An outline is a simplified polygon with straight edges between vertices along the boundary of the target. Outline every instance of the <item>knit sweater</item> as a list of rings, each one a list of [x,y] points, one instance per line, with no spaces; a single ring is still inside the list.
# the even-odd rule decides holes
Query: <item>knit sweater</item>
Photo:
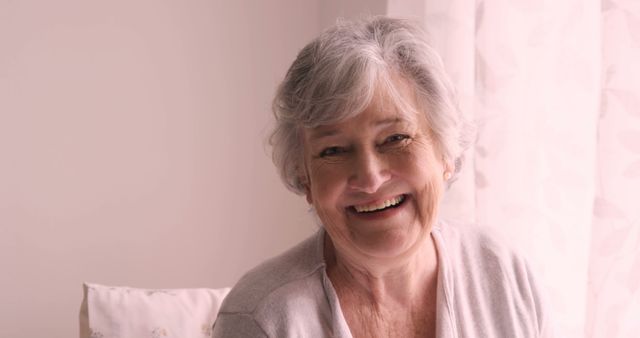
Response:
[[[547,314],[538,287],[525,260],[479,227],[454,225],[440,221],[433,229],[432,234],[438,254],[438,271],[436,309],[436,336],[444,338],[463,337],[551,337]],[[231,291],[223,303],[213,329],[213,337],[352,337],[335,291],[327,275],[323,252],[325,231],[320,229],[316,234],[279,256],[266,261],[246,274]]]

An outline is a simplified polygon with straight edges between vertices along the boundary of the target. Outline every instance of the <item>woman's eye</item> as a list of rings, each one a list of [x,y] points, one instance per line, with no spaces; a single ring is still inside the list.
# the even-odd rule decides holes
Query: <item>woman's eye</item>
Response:
[[[322,150],[319,156],[321,157],[334,156],[338,155],[346,151],[345,150],[345,149],[341,147],[329,147],[323,150]]]
[[[400,134],[395,134],[386,138],[384,143],[388,144],[390,143],[394,143],[406,140],[406,139],[410,139],[408,135]]]

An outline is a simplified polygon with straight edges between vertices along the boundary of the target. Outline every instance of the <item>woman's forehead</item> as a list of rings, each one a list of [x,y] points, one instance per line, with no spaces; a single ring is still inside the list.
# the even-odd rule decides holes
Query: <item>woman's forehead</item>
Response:
[[[363,112],[347,120],[331,124],[323,125],[313,128],[306,128],[306,131],[310,139],[315,139],[333,136],[340,133],[346,129],[352,129],[356,125],[360,127],[367,127],[381,129],[391,126],[402,125],[413,125],[413,120],[407,119],[404,115],[390,116],[382,116],[378,118],[374,117],[363,119],[368,113]]]
[[[416,129],[423,125],[419,121],[417,109],[411,111],[396,109],[391,110],[383,109],[377,109],[380,108],[373,105],[358,114],[338,122],[326,124],[311,128],[304,128],[305,139],[312,142],[344,134],[355,133],[368,130],[373,131],[381,131],[389,128]]]

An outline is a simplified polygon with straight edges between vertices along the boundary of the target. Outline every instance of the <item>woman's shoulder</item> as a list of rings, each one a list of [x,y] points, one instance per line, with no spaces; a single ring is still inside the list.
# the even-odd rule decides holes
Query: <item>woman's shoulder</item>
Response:
[[[529,264],[524,254],[517,248],[501,233],[494,228],[487,226],[475,224],[469,224],[449,221],[440,223],[438,229],[441,239],[440,248],[449,266],[450,273],[454,276],[461,279],[489,283],[488,288],[495,287],[499,288],[509,286],[520,287],[531,282],[532,274]]]
[[[436,226],[435,231],[439,234],[441,241],[440,245],[450,260],[457,262],[475,263],[480,266],[500,264],[500,266],[505,265],[512,267],[514,263],[519,264],[526,264],[523,254],[510,243],[502,234],[491,227],[477,224],[449,221],[442,221]]]
[[[266,261],[246,273],[232,289],[223,302],[214,326],[213,337],[233,336],[238,337],[280,337],[305,335],[310,332],[315,336],[323,336],[323,323],[327,322],[330,315],[327,308],[320,305],[326,298],[323,287],[324,261],[322,256],[323,230],[282,254]],[[325,320],[314,320],[322,317]]]
[[[246,313],[252,312],[269,297],[284,287],[290,287],[298,281],[312,275],[325,266],[318,246],[322,244],[321,237],[323,233],[319,232],[281,254],[267,260],[245,273],[231,290],[221,307],[221,312]]]
[[[472,309],[473,316],[467,318],[459,311],[459,323],[475,323],[468,326],[478,326],[475,316],[481,314],[485,316],[495,316],[496,321],[488,320],[496,323],[498,332],[509,332],[517,327],[538,336],[542,335],[548,328],[545,302],[536,278],[523,254],[516,248],[500,233],[488,226],[450,222],[441,222],[434,229],[435,236],[438,237],[438,246],[445,265],[445,278],[452,306],[463,309]]]

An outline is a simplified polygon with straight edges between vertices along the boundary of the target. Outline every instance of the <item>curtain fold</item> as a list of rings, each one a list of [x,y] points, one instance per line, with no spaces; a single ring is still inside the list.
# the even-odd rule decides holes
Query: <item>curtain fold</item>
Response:
[[[548,294],[558,337],[638,337],[640,331],[640,1],[588,0],[525,1],[489,0],[388,0],[388,14],[415,18],[423,22],[432,43],[439,52],[459,92],[461,109],[478,122],[478,140],[469,152],[460,180],[454,184],[443,202],[443,217],[471,221],[488,228],[495,228],[528,257]]]
[[[586,331],[590,337],[640,337],[640,1],[604,1],[602,3],[602,64],[601,103],[597,141],[597,156],[598,171],[595,179],[596,195],[594,202],[589,273]]]

